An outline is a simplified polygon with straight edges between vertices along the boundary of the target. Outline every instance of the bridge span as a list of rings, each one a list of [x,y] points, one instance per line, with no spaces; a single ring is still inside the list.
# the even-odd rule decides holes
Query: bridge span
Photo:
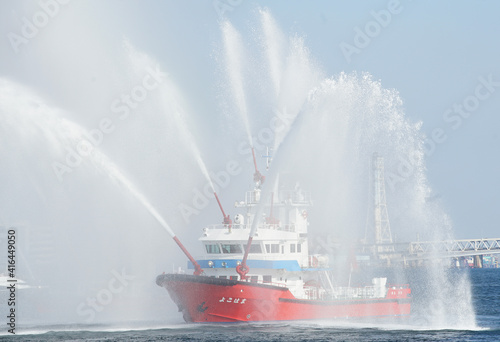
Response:
[[[445,259],[463,260],[468,257],[474,257],[474,263],[476,267],[482,267],[482,256],[500,254],[500,238],[484,238],[481,239],[447,240],[441,241],[422,241],[398,243],[370,244],[363,244],[360,253],[368,253],[372,258],[372,260],[377,261],[381,264],[402,264],[406,266],[421,262],[428,260]]]

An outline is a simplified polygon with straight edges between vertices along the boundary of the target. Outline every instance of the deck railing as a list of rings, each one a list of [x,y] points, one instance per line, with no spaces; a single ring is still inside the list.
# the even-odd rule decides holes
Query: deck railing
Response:
[[[385,296],[386,289],[384,289],[384,294],[378,293],[376,291],[381,290],[373,286],[359,287],[335,287],[332,289],[327,291],[321,287],[313,286],[305,286],[304,289],[305,295],[307,299],[315,300],[342,299],[358,299],[379,298]]]
[[[263,230],[265,229],[270,230],[274,230],[290,232],[295,232],[301,226],[298,224],[290,224],[286,225],[280,224],[261,224],[256,228],[259,230]],[[235,224],[233,223],[230,228],[228,224],[217,224],[206,226],[207,229],[227,229],[225,230],[232,229],[250,229],[252,224]]]
[[[299,206],[308,206],[312,205],[311,195],[310,192],[302,191],[281,191],[278,196],[273,196],[273,205],[281,205],[283,204]],[[262,200],[260,191],[247,191],[245,195],[245,202],[239,205],[254,205],[258,204]],[[267,205],[271,204],[270,196],[267,200]]]

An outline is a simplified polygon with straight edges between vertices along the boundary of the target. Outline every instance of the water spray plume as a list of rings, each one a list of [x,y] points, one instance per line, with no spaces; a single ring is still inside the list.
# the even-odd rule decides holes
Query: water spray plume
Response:
[[[414,123],[405,116],[402,101],[396,89],[383,89],[380,81],[374,81],[370,74],[342,73],[326,78],[312,60],[303,40],[295,35],[285,37],[268,10],[259,10],[262,38],[251,56],[245,48],[241,36],[228,21],[221,23],[224,78],[229,86],[228,101],[235,105],[226,116],[237,115],[252,149],[256,179],[261,185],[261,199],[253,214],[256,218],[262,218],[280,171],[287,170],[293,177],[306,184],[314,196],[315,224],[311,229],[318,237],[343,236],[358,238],[363,235],[366,218],[358,213],[366,213],[369,184],[369,163],[374,151],[385,157],[387,199],[391,220],[391,229],[398,234],[398,240],[411,240],[417,233],[430,240],[444,236],[450,239],[451,223],[438,202],[428,200],[431,191],[426,175],[424,140],[420,123]],[[30,164],[22,165],[36,173],[44,168],[37,153],[42,153],[47,160],[59,160],[66,153],[65,146],[74,147],[85,138],[84,129],[61,115],[28,92],[0,78],[0,150],[9,158],[30,159]],[[425,267],[427,273],[419,280],[423,287],[423,299],[413,297],[415,310],[423,312],[427,326],[442,328],[475,328],[475,316],[468,276],[457,276],[458,280],[446,273],[446,267],[438,264],[437,258]],[[99,149],[94,148],[90,155],[83,158],[82,168],[87,172],[90,165],[104,172],[143,206],[146,210],[173,239],[194,265],[196,274],[201,273],[201,267],[181,243],[160,213],[118,166]],[[161,105],[150,112],[164,113],[164,118],[177,121],[170,127],[176,127],[183,147],[189,149],[189,161],[195,161],[212,188],[226,222],[226,215],[215,191],[215,187],[192,134],[184,119],[190,114],[167,82],[163,82],[157,90],[161,92]],[[267,114],[277,110],[283,111],[279,118],[285,121],[274,133],[273,161],[265,182],[257,167],[251,129],[249,113],[255,113],[254,122],[269,122]],[[49,200],[56,199],[51,219],[64,216],[65,202],[57,197],[61,189],[52,189],[57,180],[50,170],[43,170],[38,176]],[[246,279],[248,253],[259,222],[255,219],[252,223],[243,261],[237,270],[242,279]],[[260,85],[267,82],[275,89],[260,101],[253,101],[249,85]],[[81,216],[59,219],[58,224],[67,228],[66,220],[84,221],[89,214],[80,208]],[[20,219],[31,219],[26,212],[29,206],[17,201]],[[64,177],[74,177],[63,186],[70,187],[82,180],[75,172]],[[138,58],[149,67],[157,67],[155,62],[141,54]],[[273,104],[261,111],[253,111],[256,102]],[[267,79],[256,71],[268,63]],[[118,248],[114,253],[106,252],[121,262]],[[23,192],[24,188],[4,184],[9,188]],[[134,66],[139,73],[144,72],[143,64]],[[94,275],[96,267],[90,264],[81,266],[89,267]],[[145,126],[152,126],[147,120],[141,119]],[[21,168],[14,170],[3,168],[12,174]],[[37,148],[41,140],[47,145]],[[162,175],[159,185],[167,178]],[[17,174],[18,180],[25,181]]]
[[[259,9],[259,13],[261,17],[261,22],[263,34],[263,48],[265,52],[269,66],[270,75],[276,95],[277,98],[279,96],[281,84],[281,80],[283,75],[283,53],[285,38],[284,38],[275,21],[268,9]]]
[[[177,111],[174,116],[179,133],[185,144],[188,148],[199,167],[201,172],[206,179],[209,183],[213,191],[215,191],[215,188],[210,176],[207,168],[201,156],[201,154],[196,144],[193,136],[187,127],[188,127],[180,111],[181,110],[179,104],[175,103],[176,111]],[[177,101],[174,99],[168,99],[171,101]],[[164,92],[168,91],[165,88]]]
[[[201,156],[198,155],[196,159],[197,159],[197,162],[202,172],[206,179],[209,183],[213,192],[215,193],[215,187],[212,181],[208,171],[205,164],[202,159]]]
[[[430,203],[426,199],[432,191],[428,185],[424,157],[424,141],[420,123],[413,123],[405,116],[402,101],[397,91],[383,88],[380,81],[374,81],[370,74],[342,73],[333,77],[325,78],[312,60],[302,38],[290,37],[287,53],[283,54],[283,70],[278,62],[270,60],[280,55],[266,51],[272,44],[273,35],[264,33],[263,57],[273,69],[269,74],[274,85],[280,78],[277,108],[285,108],[287,112],[280,116],[287,118],[287,124],[275,133],[275,143],[272,162],[265,182],[261,188],[261,203],[268,203],[278,172],[285,170],[307,185],[315,195],[316,227],[315,233],[321,236],[326,235],[342,236],[355,240],[364,235],[365,217],[359,212],[366,212],[367,201],[371,198],[368,193],[370,162],[374,151],[386,158],[387,200],[390,206],[391,226],[400,239],[411,241],[417,232],[431,240],[437,235],[449,236],[451,229],[447,216],[437,202]],[[440,266],[437,262],[428,265],[427,278],[418,280],[428,284],[429,294],[424,301],[415,300],[415,309],[425,311],[439,302],[441,310],[432,310],[432,315],[426,318],[430,327],[439,322],[440,327],[475,326],[475,318],[470,291],[466,291],[461,295],[450,290],[457,281],[445,273],[446,266]],[[409,157],[411,172],[401,178],[401,166]],[[253,217],[264,216],[264,205],[257,205]],[[254,236],[259,220],[253,220],[249,237]],[[269,25],[268,13],[261,11],[263,25]],[[470,288],[469,280],[459,282]],[[249,78],[253,77],[251,71],[247,71]],[[345,276],[340,272],[339,277]]]
[[[162,113],[169,117],[169,120],[173,120],[176,131],[182,141],[189,151],[190,155],[197,163],[203,175],[210,184],[211,188],[215,190],[205,163],[201,157],[200,151],[185,119],[189,112],[188,107],[183,95],[176,85],[172,81],[167,78],[160,83],[159,88],[159,92],[160,104],[162,108]],[[158,68],[159,63],[151,58],[146,54],[136,50],[132,44],[128,40],[124,40],[124,46],[133,67],[138,72],[142,74],[144,70],[150,70]]]
[[[96,147],[92,147],[88,154],[88,160],[98,169],[102,171],[109,177],[122,187],[143,206],[174,240],[178,244],[181,249],[195,266],[195,274],[201,274],[201,268],[181,243],[174,232],[169,225],[157,210],[132,182],[129,178],[126,177],[116,164],[111,161],[105,154]],[[55,143],[59,147],[63,145],[72,145],[76,146],[87,138],[85,129],[77,124],[65,118],[59,118],[39,99],[33,98],[30,102],[38,103],[38,107],[43,109],[41,111],[42,116],[35,118],[32,124],[36,125],[44,133],[46,137],[50,137],[50,142]]]
[[[185,110],[183,98],[175,84],[167,80],[160,85],[160,99],[166,113],[173,111],[173,116],[178,130],[181,136],[197,163],[202,173],[210,184],[213,190],[214,187],[205,164],[202,159],[198,148],[192,135],[188,129],[185,121],[183,118],[185,114]],[[169,233],[177,244],[188,258],[193,264],[195,268],[194,275],[199,275],[203,272],[200,266],[183,245],[166,222],[148,202],[147,208],[150,212]],[[143,53],[138,53],[129,42],[125,42],[133,65],[140,70],[145,67],[153,68],[159,64]]]
[[[131,195],[143,205],[146,209],[168,233],[173,239],[187,257],[193,264],[195,268],[194,275],[199,275],[203,272],[200,266],[183,245],[169,225],[158,212],[156,209],[138,189],[105,154],[95,148],[91,156],[91,160],[94,161],[96,166],[101,169],[111,178],[115,180],[126,188]],[[70,127],[81,136],[84,132],[82,128],[75,124],[66,120],[65,120]]]
[[[145,208],[169,234],[173,239],[176,235],[168,224],[159,213],[157,210],[139,190],[106,155],[95,148],[92,158],[98,168],[102,169],[107,175],[121,185],[137,200],[142,204]],[[78,127],[74,124],[70,123],[74,128]]]
[[[221,27],[223,35],[224,48],[227,76],[228,77],[233,99],[244,126],[250,146],[253,146],[253,142],[248,115],[248,110],[244,87],[243,84],[243,77],[242,73],[243,67],[242,63],[244,54],[244,50],[240,35],[228,21],[224,21]]]

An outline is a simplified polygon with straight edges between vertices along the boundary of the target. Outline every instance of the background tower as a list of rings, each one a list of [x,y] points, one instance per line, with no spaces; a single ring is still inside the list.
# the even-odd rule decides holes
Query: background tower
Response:
[[[373,156],[372,165],[373,163],[374,187],[374,215],[375,237],[375,244],[389,244],[393,242],[391,232],[389,218],[387,209],[386,198],[384,172],[384,158],[380,156],[375,152]],[[380,246],[378,249],[379,252],[393,250],[393,248],[388,246],[386,247]]]

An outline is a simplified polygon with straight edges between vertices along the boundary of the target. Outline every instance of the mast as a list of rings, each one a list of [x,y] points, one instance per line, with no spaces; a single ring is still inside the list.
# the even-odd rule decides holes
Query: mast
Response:
[[[253,237],[255,235],[258,225],[258,218],[262,216],[264,208],[262,198],[257,208],[250,230],[249,236],[242,263],[236,267],[237,272],[241,277],[242,280],[247,279],[246,274],[250,271],[246,263]],[[265,177],[260,174],[257,167],[254,148],[252,146],[252,152],[255,169],[254,181],[260,181],[256,186],[258,189],[264,183]],[[281,144],[284,145],[287,152],[291,152],[289,144],[283,144],[287,141],[292,140],[298,132],[297,130],[292,130],[291,134],[287,134]],[[270,178],[266,184],[265,188],[271,186],[268,184],[274,184],[277,178],[277,172],[271,172],[268,174]],[[280,155],[286,154],[286,152],[282,152],[281,154],[277,154],[278,150],[278,146],[274,151],[277,157],[274,160],[273,164],[280,165]],[[297,115],[293,125],[300,125],[304,115]],[[268,189],[262,189],[264,195]],[[266,158],[270,159],[269,152]]]
[[[272,225],[278,225],[279,223],[279,219],[278,219],[273,216],[274,198],[274,192],[272,192],[271,195],[271,202],[270,213],[269,217],[266,218],[266,223]]]
[[[266,149],[266,155],[262,157],[266,158],[266,170],[270,170],[269,169],[272,159],[272,157],[270,153],[270,149],[268,146]]]
[[[260,216],[258,211],[254,217],[254,221],[250,230],[249,237],[245,249],[244,255],[241,263],[236,268],[237,273],[240,275],[241,280],[246,280],[247,278],[246,274],[248,273],[250,269],[246,264],[249,252],[255,232],[258,218]],[[257,165],[254,148],[252,146],[252,153],[255,170],[254,177],[254,181],[256,184],[256,189],[259,189],[264,182],[266,178],[259,171]],[[272,216],[272,207],[271,209],[271,218]]]

